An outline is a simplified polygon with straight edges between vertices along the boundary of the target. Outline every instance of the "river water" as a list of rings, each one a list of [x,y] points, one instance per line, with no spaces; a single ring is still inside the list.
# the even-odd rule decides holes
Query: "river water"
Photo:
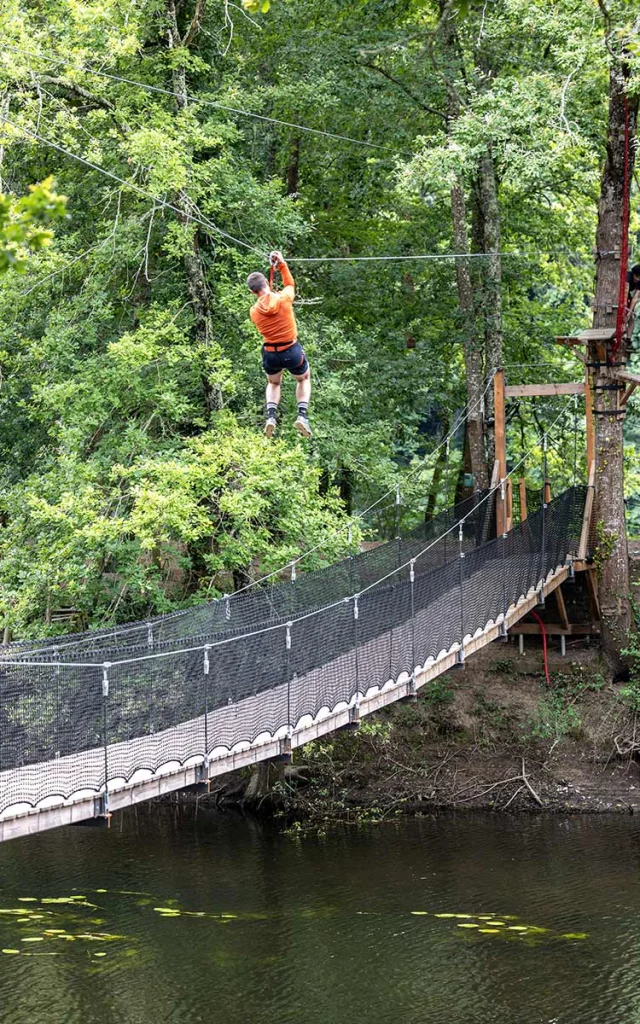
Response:
[[[497,817],[486,815],[443,816],[337,831],[324,839],[293,840],[252,820],[166,808],[116,816],[112,830],[70,828],[0,845],[0,1023],[13,1024],[343,1024],[632,1024],[640,1020],[640,823],[625,817]]]

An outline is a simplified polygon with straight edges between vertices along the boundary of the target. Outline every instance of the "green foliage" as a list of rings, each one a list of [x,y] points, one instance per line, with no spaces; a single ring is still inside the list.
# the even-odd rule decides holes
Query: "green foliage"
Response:
[[[273,445],[259,434],[264,382],[245,280],[273,245],[296,257],[398,255],[452,252],[451,184],[459,178],[467,200],[469,233],[479,226],[473,207],[480,157],[492,151],[504,249],[518,255],[502,259],[504,361],[552,366],[521,372],[568,380],[576,373],[571,358],[549,339],[587,325],[597,191],[603,148],[609,55],[595,26],[596,8],[546,0],[454,3],[454,46],[439,3],[254,2],[198,7],[190,0],[176,6],[179,45],[171,46],[168,5],[5,0],[0,11],[0,101],[8,119],[148,193],[143,195],[14,130],[2,130],[2,180],[25,198],[0,203],[0,271],[10,264],[24,273],[4,275],[0,303],[0,619],[18,637],[40,634],[56,608],[75,608],[74,625],[99,625],[171,609],[244,584],[314,546],[319,548],[300,570],[321,566],[345,551],[337,530],[349,512],[363,508],[400,482],[405,527],[419,522],[431,498],[435,513],[451,503],[463,457],[463,437],[455,438],[446,486],[429,454],[466,401],[462,344],[470,328],[484,337],[486,262],[473,261],[475,309],[472,325],[459,313],[454,261],[297,263],[298,320],[313,372],[313,444],[304,449],[292,429],[293,386],[285,382],[282,427]],[[551,402],[514,406],[508,439],[514,461],[539,438],[559,407]],[[555,488],[572,481],[572,416],[568,411],[549,456]],[[619,46],[630,14],[622,0],[610,0],[609,43]],[[300,123],[384,147],[375,149],[297,130]],[[371,526],[392,537],[397,513],[382,506]],[[437,682],[428,702],[444,706],[451,692]],[[235,109],[275,120],[250,120]],[[53,191],[52,173],[68,204]],[[631,444],[628,465],[638,475]]]
[[[440,676],[426,684],[420,691],[420,700],[425,702],[435,708],[441,709],[452,704],[455,699],[455,694],[448,681],[445,677]]]
[[[271,444],[226,413],[213,428],[159,453],[142,452],[127,463],[105,461],[98,453],[82,461],[70,456],[56,463],[47,474],[32,474],[12,491],[10,520],[0,536],[0,615],[20,625],[52,608],[74,606],[85,621],[108,621],[117,611],[135,619],[149,608],[165,612],[177,601],[198,600],[233,588],[234,573],[244,582],[250,573],[274,571],[295,556],[301,546],[312,547],[322,542],[322,556],[316,556],[316,565],[340,555],[347,535],[326,538],[327,521],[340,522],[340,507],[335,494],[319,494],[318,470],[308,465],[301,449],[282,440]],[[275,457],[279,473],[269,472]],[[24,561],[23,551],[30,550],[29,562]],[[194,567],[200,579],[194,587]],[[305,505],[304,519],[298,512]]]
[[[618,691],[618,697],[634,714],[640,711],[640,609],[635,598],[631,596],[631,602],[634,618],[634,629],[629,634],[626,648],[621,652],[628,661],[629,665],[629,680]]]
[[[599,577],[602,575],[603,567],[611,556],[616,546],[616,538],[614,534],[606,531],[603,521],[599,520],[596,524],[596,531],[597,543],[593,553],[593,561]]]
[[[50,225],[64,216],[66,207],[66,198],[56,194],[53,188],[53,179],[51,175],[39,184],[29,186],[29,191],[27,195],[17,199],[0,192],[0,275],[12,270],[22,273],[26,270],[30,255],[39,252],[53,241],[53,231]]]
[[[393,727],[390,722],[379,719],[366,719],[360,723],[359,728],[360,735],[374,738],[384,744],[389,743]]]
[[[579,697],[589,692],[600,693],[607,683],[601,672],[594,672],[579,662],[575,662],[570,665],[569,671],[561,672],[562,671],[553,672],[551,676],[551,684],[554,690],[563,692],[568,697]]]
[[[552,690],[541,698],[528,726],[529,735],[534,739],[545,740],[553,739],[557,740],[567,735],[578,735],[581,723],[579,714],[573,703],[567,701],[566,696],[560,691]]]

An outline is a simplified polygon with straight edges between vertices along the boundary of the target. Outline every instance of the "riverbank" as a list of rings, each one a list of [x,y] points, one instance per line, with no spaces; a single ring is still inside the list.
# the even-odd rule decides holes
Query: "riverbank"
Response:
[[[515,643],[490,645],[463,670],[452,671],[421,690],[415,704],[397,704],[363,720],[358,731],[336,733],[296,751],[293,765],[283,773],[274,767],[251,777],[239,773],[225,778],[206,801],[222,807],[243,802],[282,818],[293,830],[320,829],[335,821],[375,820],[442,809],[482,808],[511,812],[640,813],[640,768],[635,758],[636,737],[640,741],[629,684],[611,685],[604,676],[598,644],[581,641],[567,647],[567,657],[552,649],[549,656],[551,687],[545,684],[540,644],[529,639],[523,656]]]

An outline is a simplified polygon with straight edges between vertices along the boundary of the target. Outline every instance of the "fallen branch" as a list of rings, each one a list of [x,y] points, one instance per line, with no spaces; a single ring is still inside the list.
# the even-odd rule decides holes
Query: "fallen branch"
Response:
[[[539,806],[544,806],[542,801],[531,785],[526,775],[524,758],[522,758],[522,780],[532,796]]]
[[[504,805],[502,809],[505,811],[512,802],[524,788],[524,784],[517,788],[508,801]]]
[[[496,789],[515,782],[521,783],[520,787],[512,796],[505,806],[506,808],[522,789],[526,787],[534,801],[540,806],[544,806],[543,802],[531,784],[526,773],[524,758],[521,759],[522,769],[520,774],[499,781],[493,784],[481,792],[470,795],[465,797],[459,798],[459,794],[454,794],[452,800],[457,801],[461,803],[480,799]],[[464,792],[468,786],[463,788],[460,792]]]
[[[614,742],[617,754],[622,757],[630,756],[638,750],[640,750],[640,743],[627,737],[622,737],[618,735],[614,737]]]

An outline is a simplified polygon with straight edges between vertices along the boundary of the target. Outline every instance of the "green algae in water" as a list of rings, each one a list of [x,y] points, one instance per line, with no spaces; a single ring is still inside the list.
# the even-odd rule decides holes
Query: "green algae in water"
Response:
[[[428,912],[424,911],[410,911],[411,915],[416,916],[428,916]]]
[[[458,923],[457,926],[458,928],[467,929],[477,929],[478,925],[474,923]]]
[[[2,949],[2,953],[6,955],[20,955],[21,951],[17,949],[5,948],[6,949]]]
[[[560,935],[560,938],[571,940],[582,940],[588,938],[588,933],[584,932],[577,932],[575,933],[565,933]]]

